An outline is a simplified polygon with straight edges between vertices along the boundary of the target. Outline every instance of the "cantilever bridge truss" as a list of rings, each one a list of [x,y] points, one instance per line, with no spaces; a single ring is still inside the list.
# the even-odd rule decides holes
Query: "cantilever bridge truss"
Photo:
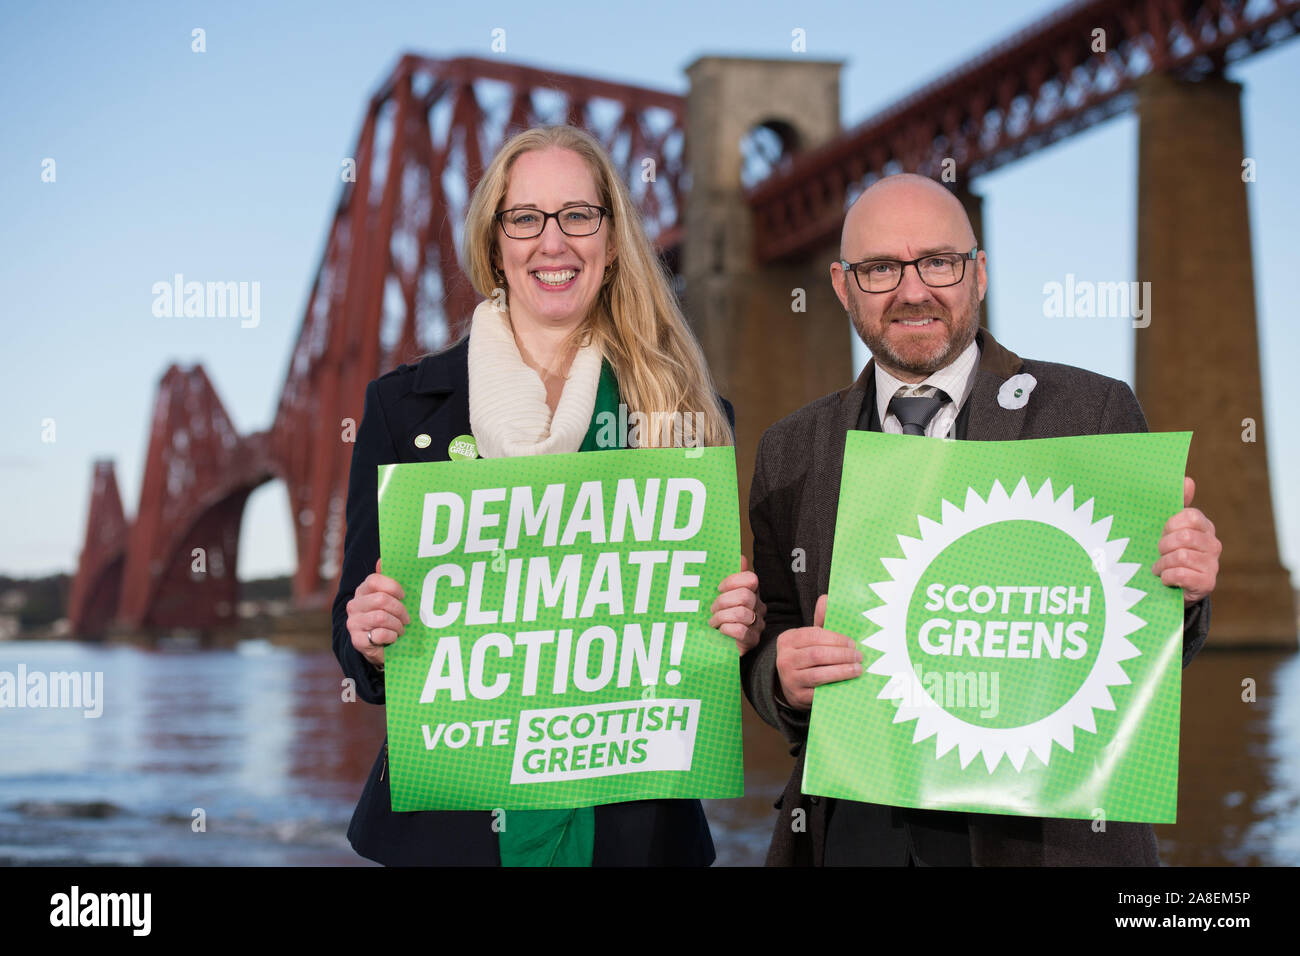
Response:
[[[237,597],[236,566],[240,523],[247,496],[260,484],[278,478],[287,485],[296,535],[297,566],[292,589],[298,607],[324,607],[332,598],[341,561],[350,451],[348,422],[360,422],[365,385],[379,374],[459,338],[472,312],[475,295],[457,263],[457,242],[468,199],[486,163],[508,135],[534,125],[565,122],[585,127],[600,139],[621,169],[652,235],[670,260],[679,244],[684,172],[682,96],[478,59],[436,60],[406,55],[368,105],[355,151],[355,180],[345,182],[288,367],[275,418],[268,430],[244,437],[236,434],[212,384],[201,367],[167,369],[157,394],[139,507],[133,523],[126,520],[111,462],[96,463],[85,540],[69,601],[69,616],[75,634],[100,635],[115,621],[129,630],[212,629],[231,621]]]
[[[473,58],[439,60],[407,55],[369,102],[355,149],[355,178],[344,185],[288,368],[275,419],[263,433],[238,436],[203,368],[169,367],[159,386],[138,510],[127,521],[111,462],[96,463],[86,531],[68,611],[75,634],[101,635],[112,622],[136,631],[220,627],[234,617],[239,529],[245,502],[256,486],[277,478],[286,482],[296,534],[295,604],[323,609],[332,598],[341,561],[350,450],[345,421],[360,422],[365,384],[381,373],[459,337],[472,311],[475,296],[457,263],[456,250],[468,198],[486,162],[509,134],[530,126],[561,121],[586,127],[606,145],[630,186],[650,232],[672,266],[681,244],[689,165],[684,134],[686,98],[664,92]],[[753,252],[758,262],[797,258],[837,235],[845,198],[880,175],[906,170],[936,175],[944,158],[954,159],[963,182],[1132,107],[1134,84],[1147,73],[1207,74],[1300,33],[1300,0],[1092,0],[1068,6],[822,147],[789,157],[746,195],[760,239]],[[1089,41],[1098,27],[1106,33],[1107,50],[1098,56]]]

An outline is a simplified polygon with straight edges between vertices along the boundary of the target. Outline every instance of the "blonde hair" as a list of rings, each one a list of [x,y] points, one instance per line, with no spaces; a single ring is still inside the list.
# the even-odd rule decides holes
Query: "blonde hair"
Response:
[[[718,399],[701,347],[687,324],[671,286],[668,271],[655,252],[642,227],[640,216],[604,147],[586,131],[561,125],[533,128],[515,135],[501,147],[483,174],[470,199],[463,236],[462,265],[475,290],[487,300],[506,282],[496,265],[497,229],[495,215],[507,192],[509,174],[515,160],[526,152],[555,147],[573,151],[586,161],[602,204],[613,212],[609,220],[615,255],[589,315],[574,332],[570,345],[594,343],[614,369],[621,397],[631,413],[641,412],[651,427],[640,430],[639,446],[691,444],[717,446],[734,444],[731,429]],[[682,424],[695,422],[695,436]]]

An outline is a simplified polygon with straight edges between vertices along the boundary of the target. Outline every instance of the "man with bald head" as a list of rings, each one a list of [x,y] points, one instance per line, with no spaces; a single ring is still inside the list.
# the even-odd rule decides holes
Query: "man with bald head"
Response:
[[[918,175],[899,175],[879,180],[860,196],[845,216],[839,260],[830,266],[832,286],[873,357],[853,385],[815,401],[767,429],[760,442],[749,501],[755,568],[767,611],[762,641],[741,662],[745,692],[761,718],[784,733],[798,759],[782,800],[767,863],[779,865],[1156,865],[1159,857],[1150,825],[1110,822],[1096,831],[1091,821],[929,811],[822,798],[801,793],[804,749],[815,687],[861,675],[864,659],[854,640],[823,628],[846,432],[854,429],[964,440],[1006,440],[1147,431],[1145,420],[1131,389],[1122,382],[1069,366],[1018,358],[979,327],[978,312],[987,288],[986,262],[961,203],[943,186]],[[1195,485],[1185,478],[1185,507],[1166,523],[1151,572],[1184,593],[1184,667],[1206,641],[1220,545],[1209,520],[1190,504]],[[1003,381],[1023,373],[1035,379],[1030,400],[1017,408],[1002,407],[997,398]]]

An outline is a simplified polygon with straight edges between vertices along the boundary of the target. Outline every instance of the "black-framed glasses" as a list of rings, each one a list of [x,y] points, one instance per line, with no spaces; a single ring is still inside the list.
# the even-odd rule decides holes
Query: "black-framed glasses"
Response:
[[[508,237],[516,239],[530,239],[541,235],[548,219],[554,218],[563,234],[573,237],[582,237],[592,235],[598,231],[605,216],[611,215],[611,211],[602,206],[587,204],[573,204],[549,213],[533,207],[517,207],[498,212],[495,217]]]
[[[903,274],[907,266],[914,266],[922,282],[930,287],[939,288],[955,285],[963,281],[966,262],[977,258],[978,245],[966,253],[935,253],[909,261],[889,259],[871,259],[853,263],[839,259],[839,263],[846,272],[852,272],[860,290],[869,293],[882,293],[892,291],[901,284]]]

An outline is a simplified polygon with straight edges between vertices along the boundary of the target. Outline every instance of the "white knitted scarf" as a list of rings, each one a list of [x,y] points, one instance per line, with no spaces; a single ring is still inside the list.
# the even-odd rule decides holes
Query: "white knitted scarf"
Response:
[[[578,451],[590,427],[602,365],[602,353],[592,344],[577,350],[553,417],[547,404],[545,387],[538,373],[524,363],[506,315],[489,300],[478,304],[472,317],[468,350],[469,399],[471,428],[481,457],[492,458]]]

